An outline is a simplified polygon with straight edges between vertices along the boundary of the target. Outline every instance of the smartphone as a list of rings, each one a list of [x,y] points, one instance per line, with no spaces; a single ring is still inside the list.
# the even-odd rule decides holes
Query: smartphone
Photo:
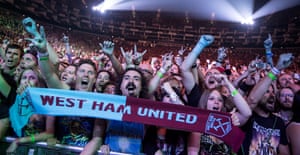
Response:
[[[260,62],[255,64],[256,68],[261,69],[266,69],[266,63]]]

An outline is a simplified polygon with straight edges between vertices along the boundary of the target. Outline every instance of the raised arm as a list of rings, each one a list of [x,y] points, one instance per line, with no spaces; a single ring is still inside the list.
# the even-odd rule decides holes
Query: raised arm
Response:
[[[252,110],[256,107],[258,103],[261,99],[272,83],[272,81],[275,81],[277,77],[276,77],[282,70],[286,68],[292,63],[293,57],[291,53],[283,53],[285,54],[281,54],[277,63],[276,67],[273,67],[271,71],[261,80],[256,84],[250,93],[247,99],[248,102]]]
[[[195,46],[192,51],[191,51],[183,62],[180,68],[183,79],[183,84],[188,94],[191,91],[195,84],[195,80],[191,71],[193,65],[196,61],[196,60],[205,47],[209,45],[213,42],[214,38],[213,36],[209,35],[202,35],[200,38],[200,39]]]
[[[163,78],[164,74],[171,68],[172,64],[173,57],[172,53],[166,53],[163,57],[162,61],[162,65],[160,69],[150,81],[149,83],[148,90],[148,94],[151,95],[152,95],[159,85],[160,83],[160,79]]]
[[[222,47],[217,50],[218,54],[218,56],[216,62],[216,66],[218,67],[223,65],[224,61],[227,56],[227,52],[226,54],[227,49],[223,47]]]
[[[214,75],[217,80],[218,81],[224,86],[228,88],[228,89],[231,94],[231,99],[234,104],[236,107],[238,111],[235,112],[236,116],[237,116],[239,121],[240,121],[240,126],[244,125],[252,114],[252,112],[248,104],[244,98],[232,84],[228,79],[226,75],[222,74],[216,74],[218,75]]]
[[[274,67],[273,62],[273,58],[272,60],[273,54],[271,50],[273,44],[272,39],[270,34],[268,34],[268,38],[264,41],[264,45],[266,54],[266,58],[267,64],[268,64],[272,67]]]
[[[48,87],[52,88],[65,89],[70,89],[68,85],[60,81],[60,80],[56,73],[55,73],[53,64],[50,62],[49,57],[49,49],[47,45],[47,42],[43,26],[41,26],[40,29],[40,33],[33,38],[26,38],[26,40],[30,41],[39,49],[38,53],[39,65],[41,72],[44,77]],[[23,21],[24,26],[27,27],[34,20],[26,18]]]
[[[99,44],[105,54],[109,57],[111,62],[112,62],[113,67],[118,75],[121,75],[124,71],[124,70],[121,64],[114,54],[113,55],[114,47],[114,43],[110,41],[104,41],[104,42]]]
[[[64,34],[62,35],[64,35],[63,38],[63,42],[65,45],[66,51],[65,55],[66,54],[68,59],[68,63],[71,64],[72,62],[72,55],[69,42],[69,37]]]
[[[51,62],[51,63],[55,65],[58,64],[59,60],[59,59],[56,52],[55,51],[49,43],[47,42],[46,37],[44,32],[43,32],[44,34],[39,33],[37,30],[36,23],[32,18],[28,17],[24,19],[23,18],[22,24],[23,22],[23,26],[27,32],[33,36],[35,38],[40,38],[44,37],[46,42],[45,43],[49,57],[49,59]],[[44,30],[43,26],[42,25],[40,28],[40,32],[42,28]]]

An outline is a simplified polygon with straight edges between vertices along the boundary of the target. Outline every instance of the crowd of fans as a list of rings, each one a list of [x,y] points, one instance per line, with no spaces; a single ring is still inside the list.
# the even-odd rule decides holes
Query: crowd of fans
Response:
[[[300,154],[299,100],[300,90],[299,57],[296,49],[272,49],[273,43],[270,34],[262,44],[262,48],[239,49],[231,47],[214,49],[209,47],[214,41],[214,36],[207,34],[200,35],[196,44],[191,47],[175,47],[145,46],[141,43],[129,42],[104,36],[90,35],[81,32],[69,31],[50,25],[38,25],[32,18],[17,19],[1,16],[1,47],[0,102],[0,138],[10,135],[17,137],[7,149],[7,153],[16,153],[19,144],[40,141],[51,141],[52,145],[56,143],[83,147],[81,154],[94,154],[98,149],[107,154],[111,151],[135,154],[143,153],[148,154],[235,154]],[[238,152],[234,152],[227,144],[213,135],[197,132],[179,131],[158,126],[150,126],[138,123],[123,122],[94,118],[63,116],[52,116],[27,113],[25,117],[20,109],[24,103],[23,93],[28,87],[51,88],[128,96],[158,101],[185,106],[189,106],[206,110],[231,113],[232,124],[239,127],[247,134]],[[19,117],[26,118],[27,122],[22,124],[18,123]],[[126,147],[119,143],[119,141],[126,141]],[[9,129],[13,129],[13,133],[9,133]]]

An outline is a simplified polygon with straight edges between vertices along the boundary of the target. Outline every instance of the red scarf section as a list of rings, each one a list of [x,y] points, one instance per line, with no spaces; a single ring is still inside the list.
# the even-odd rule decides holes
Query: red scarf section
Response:
[[[131,97],[127,97],[126,105],[130,105],[131,109],[131,114],[124,113],[123,120],[126,121],[135,122],[152,125],[181,130],[188,131],[192,131],[210,134],[222,140],[227,144],[232,147],[233,151],[236,152],[238,151],[243,141],[244,137],[244,133],[237,127],[232,125],[230,114],[221,112],[209,111],[187,106],[177,105],[154,101],[143,99],[139,99]]]

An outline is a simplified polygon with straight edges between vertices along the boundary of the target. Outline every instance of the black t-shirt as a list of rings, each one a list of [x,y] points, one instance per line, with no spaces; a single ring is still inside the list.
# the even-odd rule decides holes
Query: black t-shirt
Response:
[[[284,121],[280,118],[272,114],[268,117],[267,118],[259,116],[258,114],[254,113],[253,115],[248,121],[242,128],[245,131],[246,135],[242,146],[239,152],[239,154],[243,155],[254,154],[278,154],[278,150],[279,144],[286,145],[288,144],[287,141],[285,126]]]
[[[10,86],[11,88],[8,97],[5,97],[1,92],[0,95],[0,119],[4,118],[9,117],[9,109],[11,105],[15,102],[16,94],[17,84],[14,79],[13,76],[11,76],[5,73],[4,74],[2,70],[1,73],[4,79]]]
[[[200,85],[195,84],[190,93],[188,94],[187,95],[188,102],[187,105],[190,106],[194,107],[198,107],[198,103],[202,94],[202,92],[199,86]]]
[[[300,91],[299,91],[295,93],[293,105],[292,110],[293,108],[293,116],[291,121],[295,122],[300,123]]]
[[[189,132],[176,130],[169,129],[168,128],[166,132],[165,139],[160,139],[158,138],[157,131],[159,127],[154,126],[150,126],[147,130],[147,131],[143,140],[143,153],[147,155],[153,155],[154,153],[160,149],[163,153],[165,155],[186,155],[187,153],[187,139]]]

